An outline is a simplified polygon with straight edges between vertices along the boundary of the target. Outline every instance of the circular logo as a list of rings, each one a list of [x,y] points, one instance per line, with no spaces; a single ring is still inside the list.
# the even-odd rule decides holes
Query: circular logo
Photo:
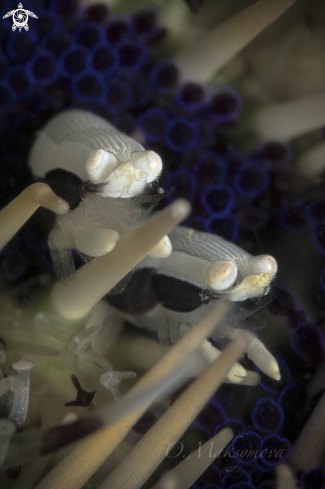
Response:
[[[25,28],[27,27],[28,29],[27,21],[28,23],[28,15],[25,9],[18,9],[14,11],[13,18],[13,22],[16,27],[20,29],[24,27]]]
[[[5,18],[12,17],[13,22],[12,29],[14,31],[18,28],[20,33],[22,28],[23,28],[27,31],[29,30],[28,21],[29,16],[30,16],[37,19],[38,17],[32,12],[28,10],[23,9],[23,6],[20,2],[17,9],[8,12],[2,17]]]

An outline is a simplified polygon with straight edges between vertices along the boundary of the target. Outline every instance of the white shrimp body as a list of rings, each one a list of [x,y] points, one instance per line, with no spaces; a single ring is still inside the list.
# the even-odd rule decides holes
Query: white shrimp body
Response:
[[[248,327],[249,322],[245,319],[253,313],[249,304],[241,305],[240,302],[268,294],[270,290],[270,284],[277,271],[277,261],[270,255],[253,256],[235,245],[218,236],[178,226],[169,235],[174,250],[170,256],[162,260],[147,256],[138,266],[130,282],[119,298],[109,295],[105,297],[110,305],[120,310],[128,321],[138,326],[157,332],[160,340],[165,344],[177,342],[185,330],[195,326],[215,305],[215,301],[224,298],[237,303],[230,314],[226,317],[210,337],[222,344],[235,336],[239,329]],[[254,334],[250,332],[251,340],[247,353],[258,367],[273,378],[279,379],[280,375],[276,361]],[[207,354],[214,349],[207,341],[203,354]],[[145,291],[146,296],[142,295],[141,288]]]
[[[162,166],[160,157],[152,151],[147,151],[136,141],[120,132],[103,119],[88,112],[73,110],[56,116],[39,135],[30,156],[30,165],[35,175],[54,187],[53,191],[69,203],[71,212],[57,218],[57,226],[50,234],[49,243],[55,268],[59,277],[64,278],[73,272],[71,249],[77,249],[84,259],[109,253],[121,236],[148,216],[133,197],[142,192],[146,184],[154,180],[160,174]],[[178,227],[162,240],[151,255],[146,257],[138,266],[129,280],[118,287],[119,293],[106,295],[107,301],[127,318],[139,326],[157,331],[161,341],[175,342],[189,327],[193,327],[221,295],[234,303],[269,293],[269,285],[277,271],[276,261],[269,255],[252,256],[241,249],[217,236],[199,232],[183,227]],[[261,342],[252,334],[248,355],[261,369],[276,379],[279,375],[277,364]],[[211,337],[217,340],[231,338],[247,315],[245,309],[238,305],[235,310]],[[235,376],[238,382],[243,380],[243,368],[237,365]],[[213,347],[208,342],[203,349],[210,359]],[[76,194],[70,204],[69,200],[72,189]]]
[[[158,272],[194,285],[201,289],[214,291],[232,301],[243,301],[247,299],[264,295],[269,291],[269,286],[277,271],[277,263],[271,255],[259,255],[254,257],[234,244],[216,235],[196,231],[192,229],[178,226],[169,235],[173,249],[173,253],[163,261],[154,263],[151,257],[146,258],[139,266],[153,266],[157,267]]]
[[[110,123],[93,113],[80,110],[69,110],[54,117],[38,135],[30,155],[29,163],[34,176],[41,179],[50,186],[57,195],[69,203],[70,212],[56,221],[56,226],[49,236],[49,245],[57,276],[66,279],[74,270],[71,249],[76,249],[84,260],[104,255],[111,251],[120,237],[138,223],[147,217],[147,213],[138,203],[136,197],[142,193],[146,185],[156,180],[162,169],[162,160],[156,152],[146,150],[137,141],[114,128]],[[152,253],[158,256],[167,256],[171,251],[171,246],[167,236]]]
[[[58,115],[51,120],[39,134],[30,154],[30,166],[35,176],[44,177],[46,173],[54,169],[59,168],[72,172],[84,181],[89,180],[96,184],[101,183],[107,184],[101,189],[101,195],[105,197],[115,197],[128,198],[140,194],[146,185],[158,177],[162,169],[162,163],[158,154],[152,151],[146,151],[143,146],[132,138],[120,132],[104,119],[90,112],[78,110],[70,110]]]

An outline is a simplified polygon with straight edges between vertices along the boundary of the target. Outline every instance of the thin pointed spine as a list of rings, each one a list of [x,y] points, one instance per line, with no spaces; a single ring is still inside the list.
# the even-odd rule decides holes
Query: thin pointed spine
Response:
[[[67,213],[69,209],[69,207],[67,203],[55,195],[49,186],[43,183],[36,183],[31,185],[26,189],[0,212],[0,250],[7,244],[25,223],[34,213],[40,206],[47,208],[58,214],[63,215]]]
[[[170,445],[180,438],[190,424],[195,418],[222,382],[234,363],[244,351],[248,344],[248,338],[245,334],[237,336],[218,359],[204,371],[202,375],[182,394],[143,438],[139,441],[135,448],[128,454],[118,466],[99,487],[99,489],[140,489],[148,478],[166,456],[166,451]]]
[[[247,374],[247,375],[240,385],[242,385],[255,386],[259,384],[260,380],[260,376],[258,373],[251,371],[246,370]]]
[[[324,412],[325,414],[325,393],[324,393],[318,403],[304,427],[298,438],[293,445],[291,455],[289,460],[291,465],[297,469],[303,471],[312,469],[315,466],[320,463],[325,447]]]
[[[185,49],[176,56],[177,65],[180,67],[183,76],[191,78],[199,78],[203,81],[209,81],[215,73],[224,66],[253,40],[256,36],[294,4],[296,0],[259,0],[252,5],[209,33],[189,47]]]
[[[209,336],[230,309],[230,303],[222,301],[204,317],[202,321],[174,346],[167,353],[130,391],[124,400],[124,404],[132,405],[132,398],[140,396],[146,400],[133,410],[129,410],[125,416],[97,433],[80,442],[38,485],[36,489],[62,489],[62,487],[69,487],[69,489],[80,489],[112,452],[135,423],[148,408],[155,398],[142,395],[151,387],[163,383],[164,379],[169,378],[180,369],[185,359],[193,355],[198,349],[205,338]]]
[[[294,475],[292,470],[291,469],[287,464],[283,463],[283,464],[278,465],[275,470],[276,470],[277,479],[275,488],[278,489],[296,489],[297,487],[297,482]]]
[[[128,273],[143,259],[156,244],[178,224],[188,216],[190,211],[190,206],[187,201],[180,199],[172,204],[159,214],[155,216],[122,238],[113,250],[108,255],[96,258],[82,267],[77,271],[73,280],[63,283],[57,283],[54,287],[52,293],[53,304],[58,313],[62,316],[69,319],[76,319],[85,316],[98,301],[103,297]]]
[[[31,463],[25,465],[22,470],[22,473],[12,488],[13,489],[32,489],[47,465],[53,457],[53,453],[34,459]],[[75,413],[70,412],[66,414],[61,423],[62,425],[71,423],[78,419]]]
[[[325,124],[325,91],[319,91],[305,97],[277,104],[268,105],[262,108],[255,114],[253,122],[253,128],[259,136],[266,139],[271,138],[291,139],[300,136],[313,130],[322,128]]]
[[[15,466],[35,459],[41,455],[51,453],[58,449],[68,445],[99,430],[105,426],[112,424],[134,412],[141,409],[141,414],[135,418],[135,422],[151,403],[155,400],[169,394],[176,389],[189,378],[193,376],[193,354],[190,358],[186,358],[176,371],[170,372],[162,378],[158,384],[152,384],[146,389],[142,389],[140,393],[128,397],[126,402],[124,398],[117,403],[115,402],[97,409],[94,414],[69,422],[70,426],[67,432],[67,436],[63,436],[62,427],[59,425],[52,427],[36,429],[32,432],[25,430],[14,435],[13,443],[10,446],[6,460],[6,468]]]
[[[226,445],[230,442],[233,437],[233,431],[229,428],[225,428],[201,446],[187,457],[174,468],[161,478],[158,483],[154,485],[151,489],[162,489],[165,483],[167,484],[168,480],[174,480],[177,485],[177,489],[187,489],[191,487],[200,476],[213,462],[215,458],[219,455]]]
[[[170,240],[168,236],[166,236],[161,240],[160,240],[158,244],[150,251],[149,256],[156,258],[166,258],[171,255],[172,251],[172,246]]]
[[[297,161],[297,168],[299,173],[303,176],[309,178],[315,178],[319,176],[323,172],[325,168],[325,142],[321,142],[308,150],[304,153],[300,155]]]

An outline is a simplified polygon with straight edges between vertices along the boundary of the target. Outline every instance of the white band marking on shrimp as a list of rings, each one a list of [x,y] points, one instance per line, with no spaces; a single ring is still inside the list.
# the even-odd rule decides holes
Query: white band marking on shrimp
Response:
[[[203,232],[199,232],[187,227],[179,226],[174,229],[169,235],[170,239],[171,239],[174,251],[180,251],[192,256],[209,261],[210,262],[222,259],[226,259],[236,260],[248,258],[252,256],[248,253],[234,244],[225,240],[219,236]]]
[[[176,252],[173,246],[173,251],[171,255],[155,264],[159,273],[167,275],[183,281],[189,282],[203,289],[207,286],[205,278],[205,273],[210,265],[209,261],[188,255],[188,254],[177,251]],[[141,264],[141,266],[151,266],[151,262],[150,258],[146,258]]]

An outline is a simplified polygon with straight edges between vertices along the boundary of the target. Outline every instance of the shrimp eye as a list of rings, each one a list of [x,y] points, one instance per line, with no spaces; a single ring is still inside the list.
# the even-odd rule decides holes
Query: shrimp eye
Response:
[[[206,271],[205,278],[207,283],[212,289],[221,291],[227,289],[232,286],[235,282],[237,277],[238,271],[236,266],[234,262],[230,260],[218,260],[210,265]]]
[[[119,163],[115,155],[110,152],[103,149],[99,149],[93,151],[89,154],[85,163],[86,169],[87,174],[90,180],[95,183],[99,183],[105,181],[108,177],[117,167]]]
[[[251,275],[262,273],[268,273],[273,277],[276,275],[277,271],[277,263],[275,259],[270,255],[263,254],[265,255],[260,255],[252,257],[249,260],[249,271]]]
[[[150,150],[150,151],[133,152],[131,156],[131,162],[133,163],[134,167],[140,170],[146,174],[146,182],[149,183],[155,180],[160,174],[162,170],[162,161],[159,155],[155,152]]]
[[[80,190],[82,186],[82,180],[72,172],[59,168],[46,172],[44,181],[48,184],[55,194],[59,197],[68,202],[70,210],[74,209],[78,206],[81,201],[82,195]]]

